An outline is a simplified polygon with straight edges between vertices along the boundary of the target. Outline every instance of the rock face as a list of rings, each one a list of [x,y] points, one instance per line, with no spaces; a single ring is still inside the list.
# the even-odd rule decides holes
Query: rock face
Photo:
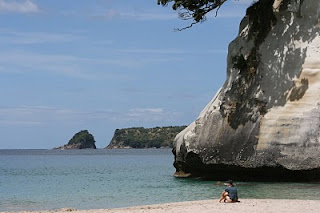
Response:
[[[59,147],[53,149],[96,149],[95,142],[93,135],[91,134],[86,130],[82,130],[74,135],[66,145]]]
[[[241,22],[238,37],[230,43],[227,61],[227,79],[225,83],[212,100],[201,113],[199,117],[175,138],[175,146],[173,151],[175,155],[176,176],[199,176],[212,179],[265,180],[292,181],[299,180],[313,180],[320,181],[320,33],[320,0],[261,0],[247,9],[247,14]]]
[[[167,148],[172,147],[175,136],[187,126],[171,126],[167,127],[144,128],[142,127],[134,128],[116,129],[113,137],[110,143],[106,148],[108,149],[119,148],[121,149],[126,148]]]

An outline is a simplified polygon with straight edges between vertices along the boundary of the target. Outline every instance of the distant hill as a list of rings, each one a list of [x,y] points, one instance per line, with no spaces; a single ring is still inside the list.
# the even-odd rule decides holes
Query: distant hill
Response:
[[[55,148],[53,149],[96,149],[95,142],[93,135],[88,132],[88,130],[82,130],[74,135],[69,141],[66,145]]]
[[[173,148],[173,141],[176,135],[183,130],[187,126],[170,126],[168,127],[164,127],[146,128],[140,127],[134,128],[116,129],[113,137],[110,143],[106,148],[108,149],[117,148]]]

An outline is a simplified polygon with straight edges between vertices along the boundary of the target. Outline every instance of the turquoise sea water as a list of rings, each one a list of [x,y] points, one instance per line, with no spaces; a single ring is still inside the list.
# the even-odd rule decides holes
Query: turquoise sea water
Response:
[[[99,149],[97,150],[0,150],[0,211],[35,210],[57,209],[67,207],[79,209],[90,209],[120,207],[183,201],[209,199],[217,199],[224,186],[218,186],[216,181],[207,181],[184,179],[177,179],[172,176],[175,170],[172,165],[173,157],[170,149],[119,150],[107,150]],[[238,186],[240,198],[311,199],[320,199],[320,184],[314,183],[268,183],[238,182]]]

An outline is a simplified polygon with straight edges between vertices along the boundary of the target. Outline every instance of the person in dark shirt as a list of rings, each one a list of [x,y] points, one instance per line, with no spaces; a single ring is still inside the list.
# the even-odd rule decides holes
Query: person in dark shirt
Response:
[[[234,185],[232,180],[228,180],[227,183],[227,188],[222,192],[221,197],[219,201],[220,202],[222,201],[230,203],[238,202],[237,188]]]

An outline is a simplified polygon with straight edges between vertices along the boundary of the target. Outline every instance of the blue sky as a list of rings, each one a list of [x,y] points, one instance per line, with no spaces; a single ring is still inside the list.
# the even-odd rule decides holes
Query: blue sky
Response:
[[[228,44],[236,37],[240,22],[245,13],[245,8],[253,2],[249,0],[230,0],[219,12],[218,17],[209,16],[207,21],[183,32],[174,32],[174,28],[187,26],[189,22],[179,20],[176,12],[169,7],[165,8],[158,6],[156,0],[0,0],[0,121],[1,149],[24,148],[51,148],[65,144],[78,130],[87,129],[94,135],[97,147],[101,148],[108,145],[116,128],[141,126],[146,127],[177,125],[187,125],[193,121],[226,79],[226,60]]]

